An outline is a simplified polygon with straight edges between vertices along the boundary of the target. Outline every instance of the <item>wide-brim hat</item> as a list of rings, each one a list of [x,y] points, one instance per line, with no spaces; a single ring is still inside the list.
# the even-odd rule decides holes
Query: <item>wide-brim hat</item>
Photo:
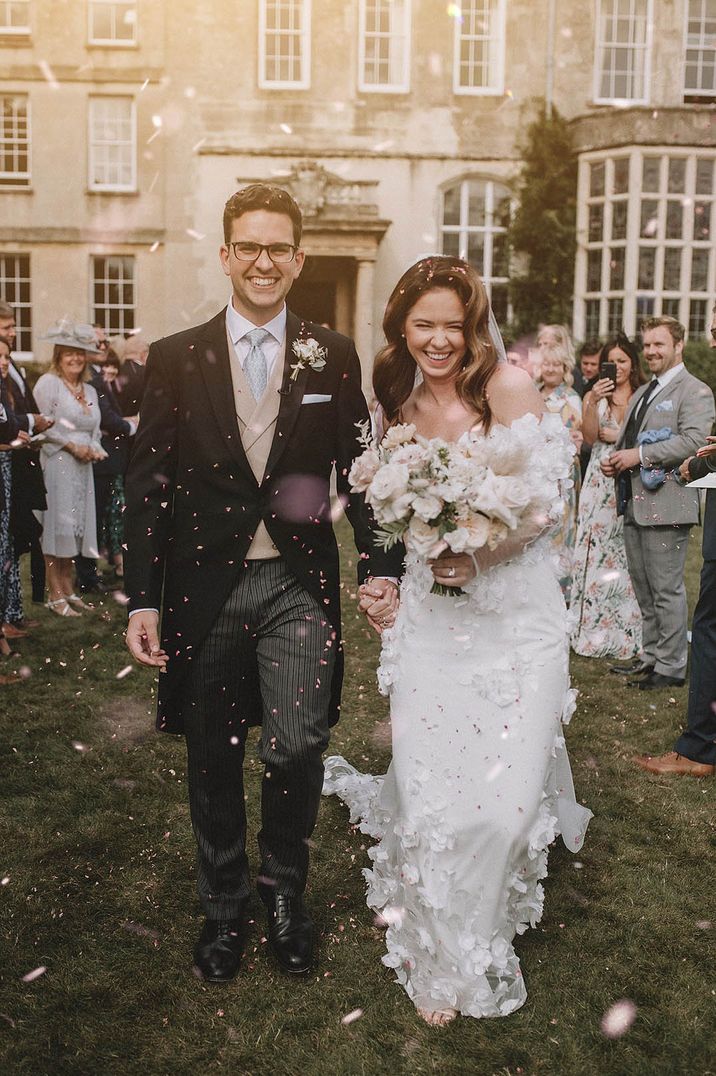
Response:
[[[94,327],[88,324],[76,322],[68,317],[63,317],[53,324],[43,338],[54,345],[81,350],[93,354],[103,354],[98,346]]]

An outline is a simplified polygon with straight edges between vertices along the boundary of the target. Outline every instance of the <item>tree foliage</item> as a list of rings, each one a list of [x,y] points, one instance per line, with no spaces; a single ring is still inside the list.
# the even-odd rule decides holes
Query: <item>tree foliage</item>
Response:
[[[514,330],[520,334],[533,332],[539,323],[571,323],[576,237],[577,160],[568,122],[555,111],[549,117],[542,105],[539,115],[527,128],[521,151],[523,166],[518,186],[519,204],[509,230],[509,240],[518,265],[523,271],[513,276],[510,285]]]

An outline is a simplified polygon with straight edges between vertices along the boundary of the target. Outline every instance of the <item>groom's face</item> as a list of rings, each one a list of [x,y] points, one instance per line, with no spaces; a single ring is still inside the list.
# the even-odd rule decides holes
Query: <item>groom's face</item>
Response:
[[[231,279],[233,290],[233,304],[236,311],[258,326],[265,324],[279,313],[294,281],[300,274],[304,261],[304,252],[298,249],[290,262],[274,263],[264,249],[253,262],[237,259],[231,243],[257,243],[267,247],[273,244],[295,244],[291,218],[286,214],[263,210],[252,210],[233,220],[230,244],[219,248],[223,271]]]

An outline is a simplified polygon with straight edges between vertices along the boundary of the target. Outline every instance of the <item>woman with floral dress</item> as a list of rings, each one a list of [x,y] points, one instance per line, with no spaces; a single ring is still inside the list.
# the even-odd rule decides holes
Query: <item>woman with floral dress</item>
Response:
[[[621,334],[605,344],[600,355],[600,365],[607,360],[616,364],[616,385],[610,378],[600,377],[583,401],[583,433],[586,441],[594,445],[580,497],[570,613],[572,648],[581,656],[608,657],[626,660],[641,652],[641,616],[628,571],[623,536],[623,519],[616,514],[615,482],[603,474],[599,461],[610,452],[617,438],[628,403],[634,391],[643,381],[638,355],[628,338]]]

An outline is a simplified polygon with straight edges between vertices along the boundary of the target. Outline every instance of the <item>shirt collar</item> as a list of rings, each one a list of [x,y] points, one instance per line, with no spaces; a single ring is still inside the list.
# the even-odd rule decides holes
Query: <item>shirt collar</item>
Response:
[[[229,334],[234,345],[249,332],[258,327],[237,312],[230,299],[227,307],[226,322]],[[262,326],[279,344],[284,339],[286,327],[287,311],[285,303],[280,312],[270,321]]]
[[[684,363],[682,362],[677,364],[664,373],[653,379],[657,381],[660,387],[664,387],[674,379],[684,368]]]

